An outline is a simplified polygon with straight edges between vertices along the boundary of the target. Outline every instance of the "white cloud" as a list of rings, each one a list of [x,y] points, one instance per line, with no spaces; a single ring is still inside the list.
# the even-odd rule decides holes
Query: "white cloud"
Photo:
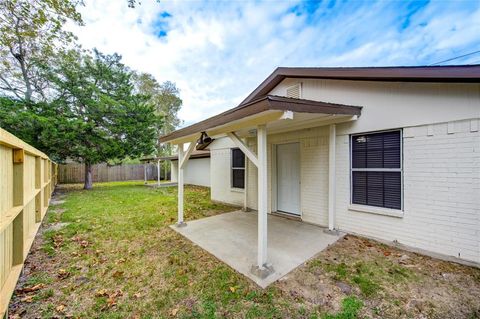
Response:
[[[378,2],[373,4],[360,2],[340,3],[331,6],[326,2],[319,3],[317,8],[309,8],[307,2],[272,1],[264,2],[239,2],[162,1],[146,0],[134,9],[128,8],[126,0],[87,0],[81,10],[86,26],[72,28],[85,48],[95,47],[106,53],[118,52],[122,55],[125,63],[134,69],[151,73],[160,81],[170,80],[178,83],[184,103],[180,116],[187,125],[235,106],[278,66],[320,66],[411,65],[428,64],[480,49],[480,4],[476,2],[437,2],[426,4],[399,2]],[[479,56],[473,57],[460,62],[480,60]],[[169,12],[170,17],[160,18],[162,12]],[[158,37],[160,30],[166,31],[166,36]]]

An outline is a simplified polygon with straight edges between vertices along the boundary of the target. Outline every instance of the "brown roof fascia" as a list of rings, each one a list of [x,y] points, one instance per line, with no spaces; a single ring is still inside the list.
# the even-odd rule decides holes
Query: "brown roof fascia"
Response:
[[[323,102],[298,99],[270,95],[262,97],[251,102],[240,105],[234,108],[205,120],[187,127],[178,130],[159,138],[159,142],[166,142],[189,135],[209,130],[214,127],[226,124],[233,121],[269,110],[291,111],[295,112],[312,113],[339,114],[361,115],[361,107]]]
[[[254,102],[243,105],[238,106],[212,117],[184,128],[180,129],[169,134],[161,137],[159,139],[160,142],[167,142],[174,139],[193,134],[205,131],[211,128],[228,123],[232,121],[240,119],[246,117],[268,110],[268,103],[265,101],[259,101],[258,103]]]
[[[344,80],[367,81],[406,82],[440,82],[463,83],[480,83],[480,65],[459,65],[457,66],[430,66],[408,67],[341,67],[327,68],[322,67],[318,68],[304,67],[279,67],[258,86],[241,104],[249,102],[259,97],[266,95],[276,86],[286,78],[307,78],[330,79]]]
[[[307,113],[341,114],[350,115],[360,115],[362,107],[360,106],[355,106],[340,104],[309,100],[301,99],[297,99],[270,95],[266,97],[270,104],[270,109],[275,110],[280,110]]]

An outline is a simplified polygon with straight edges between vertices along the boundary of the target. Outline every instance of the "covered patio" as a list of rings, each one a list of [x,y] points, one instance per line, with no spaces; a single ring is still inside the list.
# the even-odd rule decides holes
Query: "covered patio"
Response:
[[[178,220],[176,226],[179,232],[192,240],[240,272],[251,278],[261,286],[265,286],[281,277],[320,251],[338,238],[338,232],[334,229],[335,211],[335,166],[336,124],[356,120],[361,113],[361,107],[294,98],[267,95],[254,100],[245,101],[237,107],[203,121],[181,129],[160,138],[160,142],[175,144],[178,148]],[[268,191],[268,148],[267,135],[292,131],[302,128],[311,128],[325,125],[329,128],[328,189],[328,234],[324,234],[322,228],[269,215]],[[249,165],[257,167],[257,201],[258,211],[240,218],[240,213],[199,221],[189,222],[188,227],[184,221],[184,169],[189,158],[196,148],[217,137],[227,137],[244,153]],[[246,138],[255,138],[256,144],[255,150],[246,144]],[[285,241],[285,234],[291,234],[291,242]],[[221,222],[218,226],[214,221]],[[183,145],[188,144],[187,150]]]
[[[271,273],[263,278],[252,272],[252,265],[255,265],[257,256],[255,248],[257,244],[257,212],[250,212],[236,211],[189,222],[187,227],[170,226],[175,230],[231,267],[264,288],[279,279],[341,238],[344,234],[332,234],[324,232],[323,228],[298,221],[269,214],[267,220],[269,226],[268,231],[268,240],[269,244],[267,258],[270,264],[266,266],[271,268]]]

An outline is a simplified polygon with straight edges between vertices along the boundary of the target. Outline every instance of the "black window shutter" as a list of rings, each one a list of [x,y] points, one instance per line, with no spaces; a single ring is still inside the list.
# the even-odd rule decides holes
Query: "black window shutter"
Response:
[[[401,171],[385,171],[381,169],[401,169],[401,131],[386,132],[367,134],[352,137],[352,168],[357,170],[352,171],[352,203],[396,209],[401,209],[402,202]]]
[[[236,148],[231,150],[232,158],[232,163],[231,186],[235,188],[242,188],[242,190],[245,186],[245,156],[243,152],[239,149]]]

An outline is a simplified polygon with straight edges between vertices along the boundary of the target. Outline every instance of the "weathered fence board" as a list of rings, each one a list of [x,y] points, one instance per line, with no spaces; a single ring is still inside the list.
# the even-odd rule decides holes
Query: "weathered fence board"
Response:
[[[157,164],[125,164],[112,166],[105,164],[98,164],[93,166],[92,172],[93,178],[93,182],[108,182],[119,181],[140,180],[144,180],[145,176],[144,167],[147,169],[147,180],[157,180]],[[85,176],[85,169],[84,164],[69,163],[64,165],[59,165],[59,183],[83,183]],[[164,170],[161,170],[161,179],[164,180]]]
[[[4,130],[0,128],[0,316],[4,315],[8,308],[8,304],[23,266],[24,261],[29,251],[42,220],[47,210],[50,198],[57,181],[57,165],[50,160],[46,155]]]

